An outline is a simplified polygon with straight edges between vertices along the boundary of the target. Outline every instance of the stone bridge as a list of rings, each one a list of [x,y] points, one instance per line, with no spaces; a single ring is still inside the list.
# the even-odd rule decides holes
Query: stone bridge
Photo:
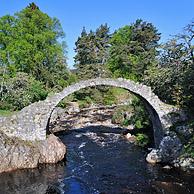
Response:
[[[137,96],[143,101],[150,116],[152,123],[154,131],[154,135],[156,146],[158,146],[162,138],[171,125],[173,124],[175,114],[177,118],[178,109],[173,106],[164,103],[152,92],[151,88],[142,84],[136,83],[132,81],[120,78],[118,79],[108,79],[98,78],[84,81],[71,85],[67,87],[62,91],[52,96],[47,97],[47,99],[43,101],[36,102],[24,108],[19,112],[9,117],[5,117],[1,118],[0,123],[0,128],[4,133],[10,137],[17,137],[23,140],[28,140],[33,141],[46,139],[47,130],[48,128],[51,115],[54,109],[62,99],[71,94],[81,89],[88,87],[103,85],[107,86],[111,86],[123,88],[131,92]]]

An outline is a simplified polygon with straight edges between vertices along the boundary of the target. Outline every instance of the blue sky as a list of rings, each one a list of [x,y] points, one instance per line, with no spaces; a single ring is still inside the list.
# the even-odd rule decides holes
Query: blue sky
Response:
[[[183,27],[189,23],[194,17],[194,0],[53,0],[34,0],[34,1],[44,13],[45,11],[49,16],[53,17],[57,17],[60,21],[66,34],[66,40],[68,48],[68,64],[71,68],[73,66],[74,46],[75,42],[81,31],[84,25],[87,30],[93,29],[94,30],[101,24],[107,23],[110,27],[111,32],[123,26],[131,23],[140,18],[146,21],[153,23],[157,28],[162,35],[161,41],[163,42],[170,38],[170,36],[181,32]],[[33,0],[0,0],[0,16],[8,14],[13,14],[18,11],[26,7]]]

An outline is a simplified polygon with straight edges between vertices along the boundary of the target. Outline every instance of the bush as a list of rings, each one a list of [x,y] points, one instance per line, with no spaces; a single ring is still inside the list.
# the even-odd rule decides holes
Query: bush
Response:
[[[149,116],[147,115],[149,115],[146,110],[143,104],[140,99],[139,99],[136,97],[134,97],[132,101],[131,105],[133,108],[133,114],[130,119],[130,123],[134,125],[136,129],[137,128],[139,129],[143,128],[147,128],[150,124]]]
[[[0,104],[4,104],[4,106],[1,106],[1,109],[8,110],[19,110],[32,103],[40,100],[44,100],[47,97],[48,93],[45,88],[42,82],[36,80],[31,76],[25,73],[18,73],[13,77],[7,78],[4,83],[3,90],[1,94],[1,96],[3,96],[0,101]]]
[[[122,123],[123,126],[128,126],[130,124],[130,120],[126,119],[124,119]]]
[[[137,135],[136,133],[136,144],[141,147],[146,147],[144,146],[148,145],[149,141],[149,137],[146,135],[142,133],[138,133]]]
[[[194,158],[194,136],[191,138],[190,139],[187,143],[188,144],[184,145],[184,156],[186,154],[188,156]]]
[[[116,97],[112,92],[110,89],[105,93],[104,92],[103,100],[103,104],[106,105],[112,105],[117,103],[117,101]]]
[[[129,105],[125,105],[121,106],[115,110],[115,113],[113,114],[112,121],[114,123],[120,124],[124,126],[132,125],[136,127],[137,129],[146,128],[150,125],[150,121],[147,113],[144,106],[140,100],[136,97],[134,96],[132,101]]]

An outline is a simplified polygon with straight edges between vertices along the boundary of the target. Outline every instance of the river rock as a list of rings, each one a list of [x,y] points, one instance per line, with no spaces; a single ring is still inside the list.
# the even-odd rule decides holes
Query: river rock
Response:
[[[180,140],[176,135],[175,133],[169,133],[169,135],[165,136],[162,140],[159,146],[159,151],[162,158],[162,162],[171,162],[178,157],[179,157],[180,154],[183,146],[182,145],[181,141]]]
[[[66,151],[66,146],[62,143],[60,139],[52,134],[47,138],[47,139],[39,143],[39,146],[38,144],[40,154],[39,163],[56,163],[64,158]]]
[[[176,167],[180,167],[184,169],[194,169],[194,159],[192,158],[186,157],[188,158],[183,157],[181,158],[179,158],[173,161],[173,165]]]
[[[3,133],[1,131],[0,136],[0,172],[9,171],[14,170],[20,168],[33,168],[37,167],[39,158],[40,158],[40,154],[38,148],[32,144],[31,143],[16,139],[16,138],[13,139],[8,137]]]
[[[162,158],[161,154],[160,154],[159,150],[155,149],[151,149],[153,150],[147,155],[146,160],[147,162],[153,164],[161,162]]]
[[[46,140],[35,142],[24,141],[17,138],[11,138],[6,135],[2,132],[0,132],[0,173],[3,172],[19,169],[28,168],[33,168],[37,167],[39,163],[55,163],[63,159],[65,155],[66,151],[66,149],[65,145],[61,142],[59,138],[55,137],[54,135],[50,135]]]
[[[69,102],[67,109],[68,114],[76,113],[77,111],[77,113],[80,112],[79,106],[78,102]]]
[[[127,133],[125,136],[129,142],[133,143],[136,142],[136,138],[133,134],[132,136],[131,133]]]
[[[184,125],[180,125],[182,126],[178,126],[175,128],[175,132],[176,132],[180,135],[186,139],[184,140],[187,140],[192,137],[193,131],[193,130],[190,126]]]
[[[172,169],[172,167],[168,165],[163,166],[163,169],[167,169],[168,170]]]

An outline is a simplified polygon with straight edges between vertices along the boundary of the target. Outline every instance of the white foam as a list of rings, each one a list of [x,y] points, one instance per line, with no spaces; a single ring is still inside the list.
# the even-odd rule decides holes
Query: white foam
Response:
[[[79,147],[78,146],[79,149],[85,146],[86,144],[86,142],[82,142],[84,143],[81,143]]]
[[[76,135],[74,136],[78,138],[82,137],[82,134],[78,134]]]

